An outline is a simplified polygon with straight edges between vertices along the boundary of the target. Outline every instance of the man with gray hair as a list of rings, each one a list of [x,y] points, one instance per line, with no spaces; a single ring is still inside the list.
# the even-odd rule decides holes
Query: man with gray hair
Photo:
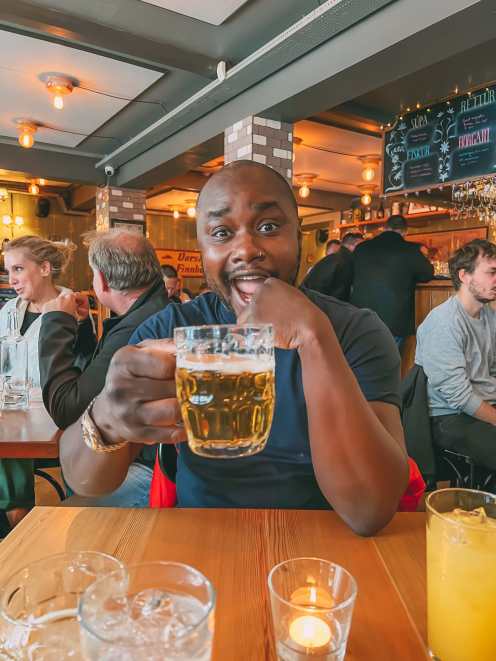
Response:
[[[44,404],[57,426],[63,429],[74,423],[103,388],[109,364],[115,352],[127,344],[135,329],[147,318],[165,307],[168,301],[159,263],[153,247],[143,235],[120,230],[93,233],[87,237],[89,248],[89,263],[93,273],[93,289],[100,303],[111,310],[113,316],[104,320],[102,335],[97,344],[91,327],[88,298],[80,294],[63,293],[44,306],[39,339],[40,373]],[[154,457],[153,450],[148,457],[143,457],[130,467],[128,478],[118,491],[101,500],[100,505],[119,506],[147,506],[150,480]],[[80,324],[87,326],[86,337],[92,337],[94,350],[92,358],[83,369],[75,365],[77,329]]]

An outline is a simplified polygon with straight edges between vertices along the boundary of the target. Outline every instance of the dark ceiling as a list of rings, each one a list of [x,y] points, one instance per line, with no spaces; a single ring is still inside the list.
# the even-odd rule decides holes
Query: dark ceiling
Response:
[[[453,94],[457,88],[462,93],[473,88],[482,87],[496,80],[496,38],[431,65],[418,71],[356,98],[352,102],[338,106],[337,110],[387,122],[398,113],[408,107],[415,107],[416,102],[426,105]]]

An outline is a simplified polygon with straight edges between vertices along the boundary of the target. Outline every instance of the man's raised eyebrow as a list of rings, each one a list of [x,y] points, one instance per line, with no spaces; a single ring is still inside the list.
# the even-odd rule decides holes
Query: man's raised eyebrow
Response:
[[[207,217],[210,218],[220,218],[224,216],[230,212],[231,211],[231,207],[227,206],[221,208],[209,210],[207,213]]]

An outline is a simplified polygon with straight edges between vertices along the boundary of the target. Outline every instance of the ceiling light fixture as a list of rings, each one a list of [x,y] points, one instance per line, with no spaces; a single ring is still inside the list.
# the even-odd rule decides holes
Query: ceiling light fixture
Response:
[[[39,193],[39,187],[35,182],[31,182],[28,188],[29,193],[33,195],[38,195]]]
[[[185,203],[187,206],[186,213],[188,217],[192,219],[196,217],[196,199],[187,199],[186,198]]]
[[[367,155],[359,158],[363,164],[361,176],[364,182],[372,182],[376,176],[378,167],[380,163],[380,157],[375,155]]]
[[[38,180],[38,184],[41,186],[45,186],[46,184],[46,180],[43,178],[39,178]]]
[[[24,220],[22,216],[16,216],[14,222],[17,227],[21,226],[24,224]]]
[[[19,133],[18,141],[21,146],[25,148],[31,148],[35,143],[34,136],[37,130],[38,126],[34,122],[27,120],[18,120],[17,122]]]
[[[372,200],[370,193],[366,192],[364,193],[363,193],[360,199],[361,204],[364,206],[368,206],[371,204]]]
[[[362,171],[361,175],[363,180],[367,182],[370,182],[375,178],[376,172],[375,168],[370,165],[367,165]]]
[[[12,224],[12,217],[9,215],[7,214],[3,216],[2,221],[5,226],[8,226]]]
[[[299,186],[298,190],[298,194],[301,198],[305,199],[309,197],[311,192],[311,184],[319,176],[315,173],[301,173],[299,174],[295,174],[295,180]]]
[[[363,206],[369,206],[372,202],[372,196],[376,190],[377,186],[362,185],[358,188],[360,188],[362,192],[360,199],[360,201]]]
[[[299,189],[298,192],[299,196],[303,198],[307,198],[310,196],[310,192],[311,192],[310,188],[307,184],[303,184]]]
[[[45,84],[46,88],[53,98],[52,100],[54,108],[61,111],[64,107],[64,97],[72,93],[74,87],[80,83],[76,80],[67,76],[46,73],[39,76],[39,77]]]
[[[174,209],[172,214],[174,219],[176,219],[176,220],[180,218],[180,212],[176,209]]]

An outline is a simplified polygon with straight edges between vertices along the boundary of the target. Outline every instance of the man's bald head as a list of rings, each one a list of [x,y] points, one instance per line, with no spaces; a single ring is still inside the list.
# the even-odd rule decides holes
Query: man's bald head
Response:
[[[109,287],[118,291],[129,291],[143,289],[162,276],[159,262],[152,244],[140,233],[114,229],[104,232],[96,232],[86,237],[89,248],[89,262],[91,267],[103,274]]]
[[[250,161],[237,161],[225,167],[210,178],[201,191],[197,206],[197,237],[201,250],[204,270],[209,286],[238,315],[249,302],[256,289],[263,285],[267,278],[278,278],[290,284],[295,282],[299,264],[300,246],[300,232],[296,202],[290,186],[286,180],[274,170],[264,165]]]
[[[246,186],[249,180],[263,179],[267,187],[271,188],[274,192],[290,203],[297,218],[298,211],[297,204],[291,187],[287,180],[275,170],[263,164],[247,160],[238,160],[227,165],[211,176],[200,192],[197,202],[197,208],[199,215],[204,209],[206,204],[210,204],[226,187],[231,189],[241,186]]]

